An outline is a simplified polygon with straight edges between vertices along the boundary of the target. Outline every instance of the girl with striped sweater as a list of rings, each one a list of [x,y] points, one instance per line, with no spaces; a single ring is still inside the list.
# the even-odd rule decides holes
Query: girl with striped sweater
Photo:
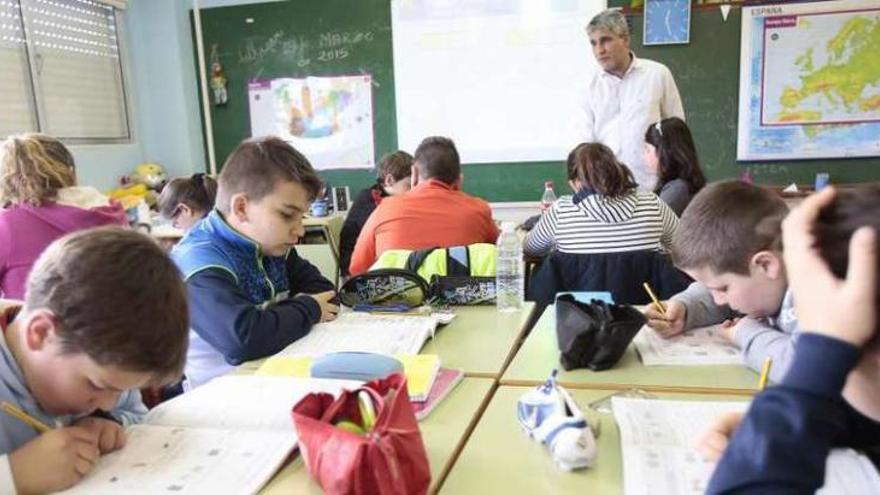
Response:
[[[677,216],[655,193],[639,192],[630,170],[617,160],[609,148],[599,143],[581,143],[568,155],[567,172],[569,184],[575,195],[560,197],[542,217],[524,241],[524,253],[531,256],[543,256],[554,250],[563,252],[584,254],[652,250],[666,251],[678,222]]]

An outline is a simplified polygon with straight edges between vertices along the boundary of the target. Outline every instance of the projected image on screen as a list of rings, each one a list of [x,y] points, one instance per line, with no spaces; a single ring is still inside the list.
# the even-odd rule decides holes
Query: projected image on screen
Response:
[[[606,6],[604,1],[590,0],[505,1],[495,0],[407,0],[392,2],[392,22],[397,131],[399,148],[411,150],[427,135],[445,135],[454,138],[464,163],[562,160],[575,143],[568,132],[578,97],[577,91],[595,64],[583,26]]]

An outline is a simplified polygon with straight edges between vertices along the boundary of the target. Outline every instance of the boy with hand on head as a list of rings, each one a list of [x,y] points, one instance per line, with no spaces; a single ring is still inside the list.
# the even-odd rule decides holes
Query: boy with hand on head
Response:
[[[179,379],[182,372],[188,341],[188,316],[185,289],[175,266],[154,242],[138,233],[115,228],[102,228],[76,232],[53,242],[38,259],[28,278],[24,305],[0,307],[0,400],[11,404],[38,421],[48,426],[64,425],[40,434],[34,426],[8,414],[0,413],[0,493],[43,493],[69,488],[90,472],[99,456],[122,448],[126,441],[123,425],[139,421],[146,412],[137,389]]]
[[[791,359],[799,327],[794,312],[792,295],[788,289],[785,266],[780,252],[773,249],[778,224],[788,211],[784,201],[770,190],[736,181],[728,181],[711,184],[698,193],[685,211],[672,238],[672,258],[675,265],[696,280],[685,291],[674,296],[665,303],[665,313],[650,305],[646,311],[648,325],[664,337],[671,337],[693,328],[722,323],[725,336],[742,350],[745,364],[758,372],[769,355],[773,359],[770,377],[774,382],[781,379]]]
[[[708,493],[812,493],[823,485],[827,456],[832,445],[860,448],[880,445],[880,287],[878,235],[880,228],[880,186],[864,186],[851,191],[840,192],[827,188],[805,200],[783,223],[784,259],[788,267],[791,289],[797,302],[795,308],[803,330],[791,367],[779,385],[769,388],[756,397],[746,415],[726,415],[704,436],[698,448],[709,458],[716,458],[724,452],[709,484]]]
[[[294,246],[303,234],[302,218],[322,185],[307,159],[287,143],[273,136],[245,140],[229,156],[219,177],[215,208],[175,246],[171,255],[183,273],[189,297],[191,325],[191,338],[185,373],[185,389],[194,387],[231,370],[234,365],[274,354],[308,333],[313,324],[334,319],[339,307],[329,301],[335,296],[334,285],[321,275],[318,269],[297,255]]]

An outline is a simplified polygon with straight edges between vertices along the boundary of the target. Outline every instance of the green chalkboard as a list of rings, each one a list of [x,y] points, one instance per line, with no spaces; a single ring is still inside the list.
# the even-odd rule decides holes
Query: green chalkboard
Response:
[[[247,82],[255,78],[320,76],[369,73],[374,80],[373,103],[376,158],[397,148],[390,0],[295,0],[206,9],[201,11],[206,59],[210,60],[211,47],[215,45],[228,78],[229,104],[211,109],[216,156],[220,165],[240,140],[250,137]],[[880,159],[855,159],[771,162],[736,162],[739,57],[740,10],[734,7],[725,23],[717,9],[694,10],[690,45],[642,47],[642,15],[632,15],[632,48],[640,56],[667,64],[675,76],[704,169],[711,180],[737,177],[748,167],[756,181],[766,184],[811,183],[816,172],[827,171],[838,184],[880,179]],[[510,163],[464,165],[465,190],[493,201],[538,201],[546,179],[554,179],[559,193],[565,188],[563,158],[556,162]],[[354,191],[373,182],[372,170],[330,170],[321,173],[332,185],[350,185]],[[621,5],[621,0],[611,0],[609,5]]]
[[[228,103],[223,106],[212,106],[213,134],[218,165],[222,163],[240,141],[250,136],[247,81],[263,78],[371,74],[373,82],[374,138],[377,155],[396,149],[396,137],[390,11],[388,0],[300,0],[205,9],[201,13],[204,45],[208,62],[214,46],[228,78]],[[357,188],[371,181],[371,174],[367,171],[323,173],[333,185],[347,184]]]

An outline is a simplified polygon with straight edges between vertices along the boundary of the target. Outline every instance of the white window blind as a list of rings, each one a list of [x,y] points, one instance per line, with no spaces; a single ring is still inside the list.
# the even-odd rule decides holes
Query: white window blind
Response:
[[[0,0],[0,138],[15,133],[38,131],[75,142],[119,142],[130,138],[115,7],[102,0]]]
[[[34,131],[38,129],[35,107],[31,86],[24,32],[22,25],[21,13],[18,1],[0,0],[0,138],[13,133]]]
[[[129,130],[114,7],[94,0],[19,0],[29,52],[41,131],[61,139],[110,140],[128,139]]]

